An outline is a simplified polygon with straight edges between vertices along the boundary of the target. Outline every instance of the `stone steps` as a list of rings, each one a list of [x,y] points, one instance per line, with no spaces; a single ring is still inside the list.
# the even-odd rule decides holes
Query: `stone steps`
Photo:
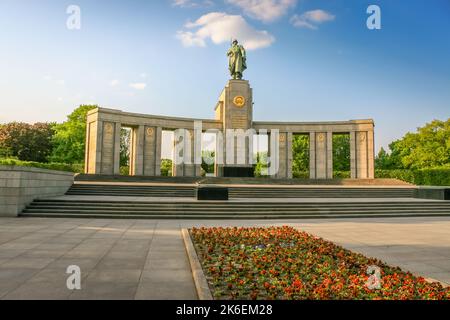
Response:
[[[152,176],[131,176],[109,175],[98,175],[78,174],[75,178],[75,182],[104,182],[127,183],[131,182],[148,183],[176,183],[195,184],[197,183],[204,184],[251,185],[313,185],[352,186],[403,186],[407,187],[412,185],[396,179],[322,179],[318,180],[306,179],[280,179],[258,178],[235,178],[213,177],[174,177]]]
[[[35,201],[24,210],[21,216],[26,217],[66,217],[89,218],[125,218],[148,219],[296,219],[329,218],[400,217],[450,216],[450,202],[428,201],[395,201],[366,203],[356,202],[328,202],[324,203],[298,202],[285,203],[273,202],[264,202],[258,203],[250,202],[197,202],[193,201],[161,202],[148,202],[116,201],[112,202],[91,200],[57,200],[45,199]]]
[[[245,186],[247,187],[229,187],[230,198],[405,198],[414,197],[415,188],[374,188],[354,187],[350,188],[334,187],[328,187],[324,188],[316,187],[312,188],[304,187],[285,187],[281,186],[276,188],[271,187],[267,187]],[[69,195],[87,195],[110,196],[160,197],[195,197],[196,186],[180,186],[174,185],[170,186],[156,185],[158,186],[136,185],[115,185],[93,184],[74,184],[67,193]]]

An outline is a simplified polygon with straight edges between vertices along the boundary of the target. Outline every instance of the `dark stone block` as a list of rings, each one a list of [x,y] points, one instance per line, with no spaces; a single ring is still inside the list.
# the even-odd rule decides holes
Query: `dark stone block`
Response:
[[[236,177],[249,178],[254,177],[254,168],[252,167],[224,167],[223,170],[223,176],[226,177]]]
[[[228,201],[229,199],[229,192],[228,188],[224,187],[212,186],[199,186],[197,189],[197,200],[211,200],[216,201],[223,200]]]
[[[450,188],[446,187],[419,187],[416,192],[416,198],[424,199],[445,200],[450,200]]]

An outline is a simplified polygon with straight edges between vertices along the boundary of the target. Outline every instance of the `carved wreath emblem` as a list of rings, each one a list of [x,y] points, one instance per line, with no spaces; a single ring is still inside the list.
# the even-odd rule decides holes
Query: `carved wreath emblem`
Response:
[[[281,141],[279,142],[285,142],[286,140],[286,135],[284,134],[280,134],[279,140]]]
[[[360,132],[359,134],[359,138],[361,142],[364,142],[366,139],[366,134],[364,132]]]
[[[323,142],[325,141],[325,134],[324,133],[320,133],[318,136],[318,141],[322,143]]]
[[[154,133],[154,129],[152,128],[147,128],[147,135],[149,136],[153,136]]]
[[[105,129],[106,133],[107,133],[109,134],[113,132],[113,125],[110,123],[106,123],[105,125]]]
[[[233,100],[233,102],[236,107],[240,107],[240,108],[244,106],[246,102],[245,98],[242,96],[236,96]]]

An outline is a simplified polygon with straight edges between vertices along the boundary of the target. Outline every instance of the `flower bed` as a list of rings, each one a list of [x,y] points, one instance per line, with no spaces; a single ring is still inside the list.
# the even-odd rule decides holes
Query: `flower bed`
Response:
[[[306,299],[310,300],[333,299],[450,299],[450,288],[444,288],[438,283],[429,283],[423,278],[414,276],[396,267],[390,267],[378,260],[354,253],[332,243],[289,227],[273,227],[269,228],[192,228],[190,233],[212,293],[215,299],[238,299],[242,300],[259,299]],[[368,271],[379,268],[379,277],[372,275]],[[375,279],[382,279],[378,283]]]

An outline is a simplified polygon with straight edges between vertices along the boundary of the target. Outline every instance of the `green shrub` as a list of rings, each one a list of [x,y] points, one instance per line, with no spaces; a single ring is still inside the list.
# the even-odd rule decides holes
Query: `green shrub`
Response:
[[[405,170],[401,169],[395,170],[376,170],[376,178],[389,178],[402,180],[416,185],[437,186],[450,186],[450,168],[446,167],[441,168],[435,168],[412,170]]]
[[[23,161],[15,159],[0,159],[0,165],[8,165],[28,167],[32,167],[52,170],[63,171],[78,173],[84,173],[84,164],[75,164],[53,163],[43,163],[27,161]]]
[[[130,167],[128,166],[121,166],[120,169],[120,175],[125,176],[129,176],[130,174]]]
[[[172,176],[172,160],[170,159],[162,159],[161,164],[161,176]]]
[[[351,172],[349,171],[334,171],[333,176],[336,179],[350,179],[351,177]]]
[[[298,179],[309,179],[310,173],[311,172],[305,171],[294,171],[293,174],[293,178]]]

